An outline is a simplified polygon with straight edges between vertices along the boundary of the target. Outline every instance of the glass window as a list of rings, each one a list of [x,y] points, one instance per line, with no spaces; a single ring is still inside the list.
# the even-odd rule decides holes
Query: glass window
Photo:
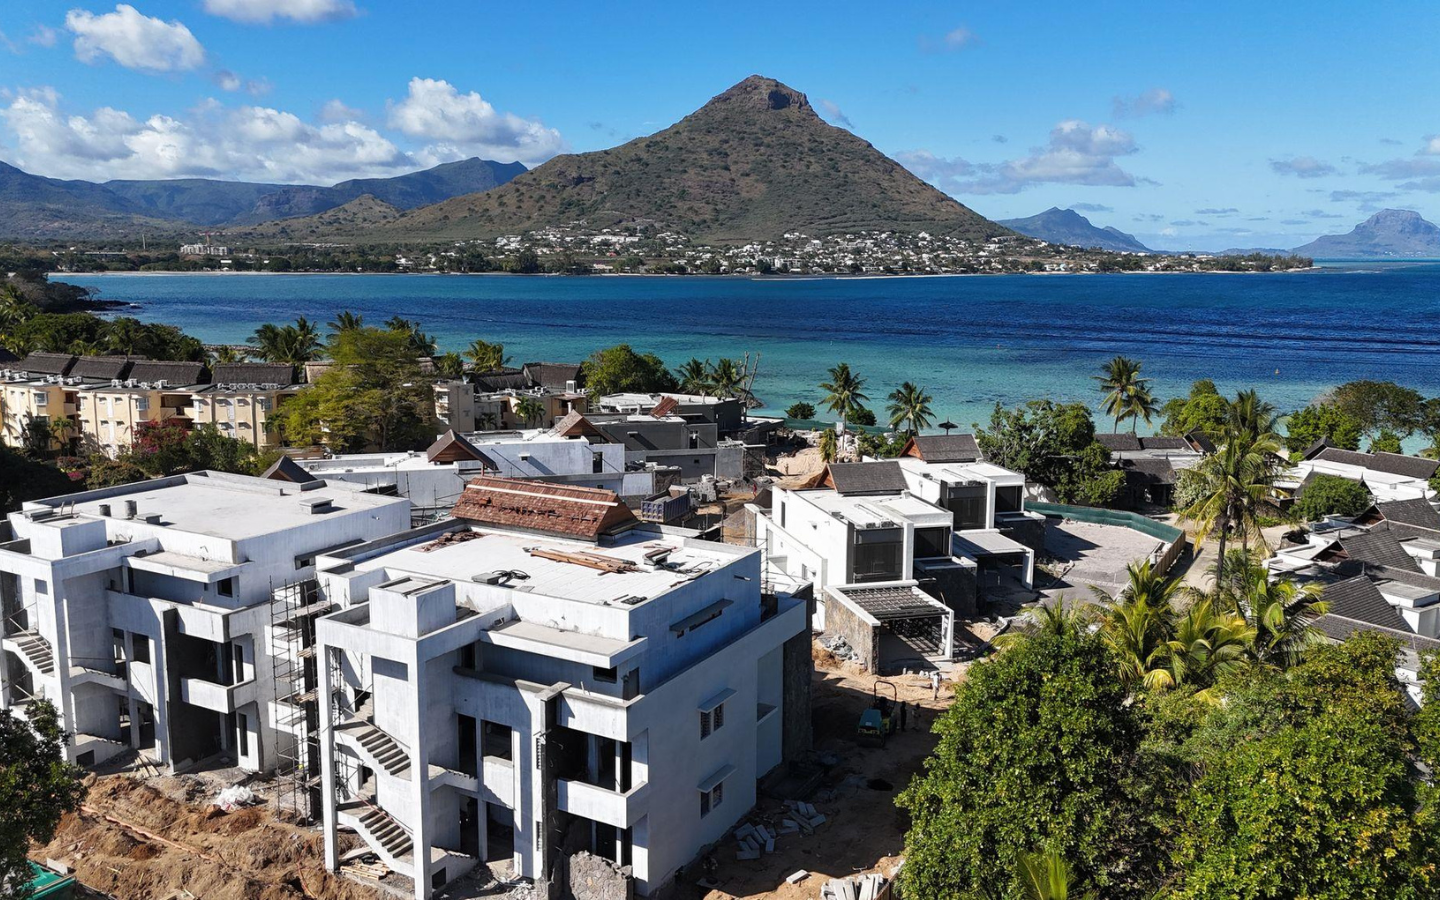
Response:
[[[940,557],[948,557],[950,553],[950,530],[945,528],[926,528],[915,530],[915,558],[920,559]]]
[[[856,532],[854,537],[852,581],[857,583],[900,579],[902,573],[903,533],[898,529],[874,529]]]
[[[1017,512],[1022,510],[1022,488],[1018,486],[1009,486],[1007,487],[997,487],[996,492],[996,509],[997,513]]]
[[[956,530],[984,528],[988,526],[986,519],[986,489],[984,485],[956,487],[952,488],[944,506],[954,514],[955,518],[954,526]]]
[[[34,405],[37,407],[44,407],[48,406],[48,393],[44,392],[34,392]]]

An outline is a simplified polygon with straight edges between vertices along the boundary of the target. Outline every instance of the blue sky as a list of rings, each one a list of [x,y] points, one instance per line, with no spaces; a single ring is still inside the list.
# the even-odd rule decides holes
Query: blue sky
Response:
[[[37,173],[68,178],[214,177],[297,182],[392,174],[471,155],[536,164],[558,152],[598,149],[661,129],[750,73],[773,76],[806,93],[816,108],[988,217],[1007,218],[1065,205],[1159,247],[1293,246],[1322,233],[1345,231],[1379,207],[1410,208],[1440,220],[1440,52],[1440,6],[1390,2],[1379,16],[1353,4],[1154,3],[923,4],[817,3],[718,4],[604,3],[495,4],[441,0],[132,0],[132,4],[7,0],[0,7],[0,158]]]

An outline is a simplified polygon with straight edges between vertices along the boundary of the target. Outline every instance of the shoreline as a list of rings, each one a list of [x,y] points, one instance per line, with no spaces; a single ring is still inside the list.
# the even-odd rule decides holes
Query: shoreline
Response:
[[[318,276],[440,278],[445,277],[555,278],[572,279],[612,278],[742,280],[772,282],[797,281],[921,279],[1007,277],[1060,277],[1214,275],[1280,275],[1340,271],[1333,266],[1315,266],[1270,271],[1236,270],[1090,272],[972,272],[876,274],[808,274],[796,275],[615,273],[570,274],[563,273],[461,272],[287,272],[203,270],[195,271],[173,270],[80,272],[55,271],[50,274],[62,280],[66,277],[310,277]]]

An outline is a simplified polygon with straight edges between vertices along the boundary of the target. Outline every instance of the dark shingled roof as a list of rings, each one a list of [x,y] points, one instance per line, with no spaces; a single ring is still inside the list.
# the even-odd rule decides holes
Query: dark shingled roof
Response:
[[[1128,482],[1136,484],[1175,484],[1178,476],[1168,459],[1127,459],[1122,462],[1121,467]]]
[[[39,351],[28,354],[17,368],[33,375],[68,375],[77,360],[74,355]]]
[[[544,362],[528,362],[523,365],[523,371],[531,385],[564,391],[568,382],[579,382],[580,364]]]
[[[1149,436],[1140,438],[1141,448],[1148,451],[1153,450],[1170,450],[1189,451],[1193,450],[1189,441],[1182,437],[1174,436]]]
[[[134,363],[140,361],[121,356],[83,356],[78,359],[68,374],[73,377],[103,380],[125,379]]]
[[[477,373],[472,376],[472,381],[479,390],[489,392],[508,390],[524,390],[531,386],[528,379],[522,370],[515,368],[504,368],[482,373]]]
[[[289,385],[297,383],[295,367],[285,363],[236,363],[216,365],[213,370],[213,382],[219,384],[270,384]]]
[[[470,480],[452,511],[456,518],[494,527],[510,528],[595,541],[603,534],[628,526],[638,520],[613,491],[527,480],[484,476]]]
[[[1125,451],[1137,451],[1143,449],[1140,440],[1135,434],[1121,433],[1098,433],[1094,436],[1096,441],[1100,443],[1113,453]]]
[[[1356,466],[1409,478],[1428,479],[1434,475],[1440,466],[1440,461],[1385,452],[1370,454],[1327,446],[1310,458],[1331,462]]]
[[[909,439],[901,455],[918,458],[930,463],[950,463],[973,462],[981,459],[981,453],[975,438],[972,434],[956,434],[952,435],[918,435]]]
[[[289,456],[281,455],[260,477],[267,479],[302,484],[317,480],[316,476],[308,472]]]
[[[1325,587],[1322,598],[1328,605],[1327,613],[1387,628],[1410,631],[1402,616],[1384,598],[1375,584],[1367,577],[1362,575],[1329,584]]]
[[[825,484],[835,489],[838,493],[852,495],[901,493],[907,487],[903,472],[898,462],[891,460],[854,463],[833,463],[828,466]]]
[[[1216,446],[1211,438],[1206,434],[1197,430],[1193,430],[1186,434],[1185,438],[1202,453],[1210,454],[1215,452]]]
[[[1365,533],[1342,537],[1339,541],[1343,550],[1350,559],[1373,565],[1389,566],[1414,572],[1420,571],[1417,563],[1403,548],[1394,533],[1387,531],[1371,531]]]
[[[1372,508],[1386,521],[1393,523],[1426,529],[1440,531],[1440,514],[1427,500],[1416,498],[1407,500],[1377,502]]]
[[[1407,648],[1417,653],[1440,649],[1440,640],[1418,635],[1409,630],[1383,626],[1343,616],[1328,613],[1314,619],[1310,624],[1331,639],[1340,642],[1348,639],[1357,633],[1363,631],[1379,633],[1398,640]]]
[[[135,363],[127,377],[137,382],[148,383],[163,381],[174,386],[208,383],[209,373],[204,364],[199,362],[142,360]]]

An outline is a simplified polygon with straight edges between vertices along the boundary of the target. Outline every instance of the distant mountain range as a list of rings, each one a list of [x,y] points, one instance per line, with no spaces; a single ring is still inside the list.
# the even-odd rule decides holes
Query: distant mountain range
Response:
[[[154,234],[193,232],[199,227],[226,227],[322,213],[366,196],[401,211],[496,187],[527,170],[521,163],[496,163],[475,158],[389,178],[351,180],[330,186],[263,184],[202,179],[92,182],[59,180],[33,175],[0,161],[0,238],[29,240],[133,237],[142,231]]]
[[[709,243],[737,243],[778,238],[793,230],[815,235],[890,230],[983,238],[1010,233],[923,181],[852,133],[822,121],[803,94],[770,78],[751,76],[710,100],[703,107],[667,129],[608,150],[559,156],[494,190],[411,211],[366,236],[400,240],[481,238],[582,221],[591,228],[650,224]]]
[[[999,224],[1025,235],[1051,243],[1070,245],[1087,249],[1098,249],[1119,252],[1153,252],[1133,236],[1110,226],[1102,227],[1095,226],[1088,219],[1072,209],[1062,209],[1053,207],[1043,212],[1026,218],[999,220]]]
[[[1296,254],[1318,258],[1345,259],[1440,258],[1440,228],[1410,210],[1386,209],[1376,213],[1344,235],[1326,235],[1294,249]]]

